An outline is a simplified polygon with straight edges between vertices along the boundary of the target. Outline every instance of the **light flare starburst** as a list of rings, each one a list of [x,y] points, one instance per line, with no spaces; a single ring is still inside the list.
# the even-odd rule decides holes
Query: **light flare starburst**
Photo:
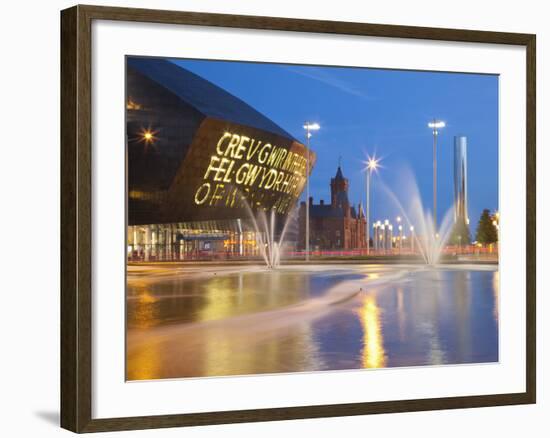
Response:
[[[155,130],[154,130],[149,127],[150,128],[141,128],[138,138],[138,142],[143,143],[147,145],[151,145],[155,143],[158,139],[157,135],[159,131]]]
[[[384,167],[380,164],[382,160],[382,159],[375,156],[373,156],[367,155],[367,159],[363,161],[365,171],[376,172],[381,168]]]

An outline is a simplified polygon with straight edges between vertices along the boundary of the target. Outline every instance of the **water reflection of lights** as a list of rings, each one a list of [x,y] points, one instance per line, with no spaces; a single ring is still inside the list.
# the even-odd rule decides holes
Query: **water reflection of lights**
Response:
[[[198,313],[198,321],[218,320],[246,313],[267,310],[286,305],[294,304],[308,295],[309,289],[307,277],[300,277],[284,276],[279,272],[263,272],[253,276],[245,276],[241,274],[233,276],[217,276],[206,281],[202,280],[200,284],[201,293],[205,299]]]
[[[398,287],[397,292],[397,315],[399,334],[399,338],[401,342],[405,342],[406,336],[406,315],[404,299],[404,292],[402,287]]]
[[[163,357],[159,350],[159,345],[154,341],[139,349],[131,356],[127,356],[126,367],[126,376],[128,380],[149,380],[158,378],[160,372],[163,367],[162,362]]]
[[[499,316],[499,301],[500,303],[499,296],[500,285],[499,282],[499,271],[495,271],[493,275],[492,283],[493,289],[493,315],[496,323],[498,324]]]
[[[247,329],[234,329],[222,332],[201,334],[201,350],[198,354],[199,360],[195,358],[189,360],[201,376],[239,375],[258,374],[270,372],[289,372],[289,364],[295,367],[291,370],[295,372],[323,369],[322,364],[318,357],[318,345],[314,338],[310,324],[305,323],[299,326],[292,326],[286,329],[260,330],[256,329],[253,333]]]
[[[430,335],[429,342],[429,352],[428,350],[429,363],[433,365],[438,365],[443,364],[447,362],[446,355],[442,348],[438,335],[436,327],[428,323],[427,327],[427,331]]]
[[[383,368],[386,364],[386,356],[383,344],[383,338],[381,324],[381,312],[378,306],[374,295],[370,295],[365,298],[362,306],[359,310],[358,313],[363,330],[363,346],[362,363],[364,368]]]
[[[158,310],[155,305],[158,300],[152,293],[147,283],[143,282],[136,282],[132,285],[134,289],[136,298],[133,302],[133,306],[128,309],[129,313],[129,323],[139,328],[147,328],[152,327],[158,324],[158,317],[157,312]]]
[[[207,304],[201,309],[199,320],[203,321],[220,319],[232,315],[234,308],[235,296],[227,291],[234,289],[234,283],[230,277],[218,277],[208,281],[205,286],[204,294]]]

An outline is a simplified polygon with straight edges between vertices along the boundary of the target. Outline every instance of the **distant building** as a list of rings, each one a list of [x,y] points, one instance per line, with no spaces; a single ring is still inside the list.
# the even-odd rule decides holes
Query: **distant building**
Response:
[[[455,222],[461,221],[467,224],[469,223],[467,189],[467,138],[464,136],[454,136],[454,196]]]
[[[319,204],[313,204],[313,197],[309,198],[310,208],[310,246],[311,250],[336,249],[355,249],[366,248],[366,218],[360,203],[357,210],[350,203],[348,198],[349,180],[344,177],[340,165],[335,176],[331,181],[331,203],[326,205],[322,199]],[[299,217],[299,238],[298,245],[300,249],[305,249],[306,205],[303,201],[300,206]]]

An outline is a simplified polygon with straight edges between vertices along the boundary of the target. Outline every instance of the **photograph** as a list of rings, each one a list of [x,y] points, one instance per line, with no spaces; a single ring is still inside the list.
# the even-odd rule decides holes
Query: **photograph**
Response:
[[[128,55],[125,62],[126,174],[126,204],[126,381],[435,366],[499,363],[499,75],[490,74],[172,58]]]

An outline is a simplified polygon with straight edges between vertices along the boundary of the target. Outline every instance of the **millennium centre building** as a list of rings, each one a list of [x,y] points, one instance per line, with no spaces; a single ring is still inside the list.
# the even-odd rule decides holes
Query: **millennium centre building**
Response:
[[[237,97],[199,76],[165,59],[154,58],[128,57],[126,68],[127,212],[127,244],[129,260],[174,260],[257,255],[259,237],[251,219],[261,210],[275,211],[279,224],[294,210],[305,185],[307,169],[307,148],[274,122]],[[316,155],[310,151],[310,171],[315,163]]]

